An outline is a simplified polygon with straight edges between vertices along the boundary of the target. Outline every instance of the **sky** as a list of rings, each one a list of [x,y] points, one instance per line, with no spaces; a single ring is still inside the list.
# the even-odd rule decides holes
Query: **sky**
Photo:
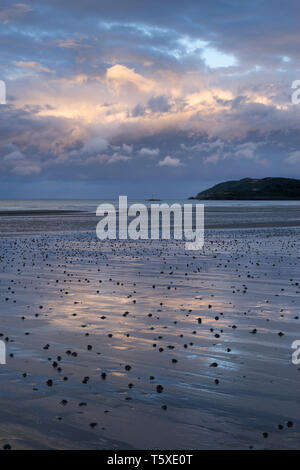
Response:
[[[132,198],[157,197],[166,198],[187,197],[222,181],[247,177],[257,178],[271,176],[300,177],[300,104],[292,104],[292,83],[300,78],[300,2],[292,0],[250,1],[230,0],[199,1],[195,0],[84,0],[3,0],[0,5],[0,79],[6,84],[6,104],[0,104],[0,198],[109,198],[124,194]]]

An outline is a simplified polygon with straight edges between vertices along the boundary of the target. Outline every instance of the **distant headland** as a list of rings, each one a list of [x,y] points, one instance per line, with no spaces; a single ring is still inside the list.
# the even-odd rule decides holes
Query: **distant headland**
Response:
[[[288,178],[267,177],[262,179],[245,178],[237,181],[229,181],[218,184],[206,190],[199,193],[194,197],[190,197],[189,199],[206,200],[300,200],[300,180]]]

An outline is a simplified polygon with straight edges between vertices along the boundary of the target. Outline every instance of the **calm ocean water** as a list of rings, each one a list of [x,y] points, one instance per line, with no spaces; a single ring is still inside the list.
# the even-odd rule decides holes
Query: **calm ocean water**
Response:
[[[98,205],[104,202],[113,204],[118,208],[118,199],[103,199],[99,198],[100,199],[19,199],[0,199],[0,210],[33,210],[37,209],[42,210],[81,210],[95,212]],[[217,201],[204,201],[205,206],[214,207],[255,207],[278,206],[300,206],[300,201],[237,201],[219,200]],[[128,204],[137,203],[142,203],[149,207],[153,203],[160,203],[164,202],[170,204],[174,203],[187,204],[196,204],[196,202],[200,203],[203,201],[198,201],[185,199],[165,199],[158,202],[140,199],[128,199]]]

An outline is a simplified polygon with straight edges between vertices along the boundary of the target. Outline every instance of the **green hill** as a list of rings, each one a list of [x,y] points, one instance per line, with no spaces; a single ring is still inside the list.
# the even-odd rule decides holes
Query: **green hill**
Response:
[[[257,179],[246,178],[238,181],[229,181],[215,185],[211,188],[197,194],[197,196],[190,199],[211,200],[300,200],[300,179],[280,178],[267,177],[269,178]]]

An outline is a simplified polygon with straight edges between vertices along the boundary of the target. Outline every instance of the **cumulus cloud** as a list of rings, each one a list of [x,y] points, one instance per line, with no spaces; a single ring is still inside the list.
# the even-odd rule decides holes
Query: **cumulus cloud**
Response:
[[[251,142],[244,142],[244,143],[237,145],[233,153],[233,156],[237,158],[241,158],[254,159],[256,158],[256,152],[258,145],[257,143]]]
[[[119,153],[114,153],[112,156],[108,157],[107,163],[110,164],[121,162],[126,162],[132,159],[132,157],[124,155],[118,154]]]
[[[174,167],[178,167],[183,166],[183,164],[180,160],[179,158],[174,158],[170,156],[166,156],[163,160],[159,161],[157,165],[161,167],[164,166]]]
[[[80,148],[80,153],[85,154],[93,154],[102,152],[107,149],[107,148],[109,144],[107,140],[99,137],[98,138],[94,138],[85,143],[81,149]]]
[[[144,156],[154,157],[159,155],[160,152],[158,148],[151,148],[143,147],[138,151],[139,155]]]
[[[117,64],[107,69],[106,74],[107,79],[118,91],[123,87],[127,88],[129,84],[142,92],[147,93],[155,89],[155,81],[147,78],[140,74],[136,73],[133,68],[129,68],[121,64]]]

